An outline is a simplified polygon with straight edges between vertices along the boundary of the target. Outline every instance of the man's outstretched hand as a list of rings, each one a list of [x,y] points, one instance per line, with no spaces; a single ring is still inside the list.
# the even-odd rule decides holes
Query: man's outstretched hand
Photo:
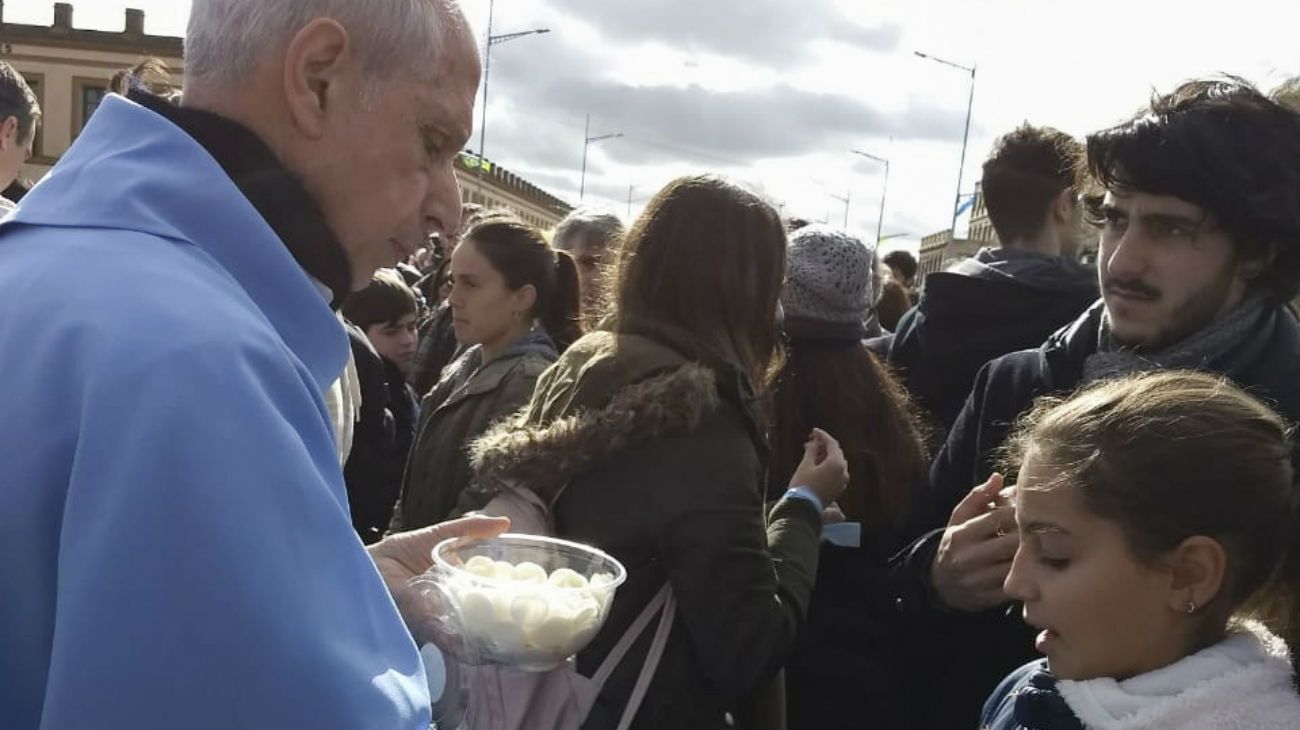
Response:
[[[470,516],[437,524],[429,527],[391,535],[367,548],[391,594],[397,599],[410,580],[428,571],[433,566],[432,549],[445,539],[456,537],[489,538],[509,530],[510,520],[503,517]]]

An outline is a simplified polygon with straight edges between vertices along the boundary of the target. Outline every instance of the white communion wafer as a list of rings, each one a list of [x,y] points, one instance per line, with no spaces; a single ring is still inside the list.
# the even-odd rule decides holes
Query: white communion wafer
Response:
[[[494,561],[491,577],[501,580],[515,580],[515,565],[509,562],[502,560]]]
[[[559,568],[550,574],[548,578],[549,583],[558,587],[567,588],[585,588],[588,584],[587,580],[580,574],[568,568]]]
[[[511,603],[511,617],[518,625],[528,628],[538,625],[547,619],[550,614],[549,604],[543,595],[536,593],[526,593],[514,597]]]
[[[525,561],[517,564],[476,555],[464,564],[465,571],[477,577],[462,576],[450,582],[448,587],[459,606],[465,631],[476,636],[501,654],[514,655],[528,651],[541,651],[549,653],[571,652],[587,643],[594,635],[613,590],[614,576],[608,573],[597,573],[590,580],[571,568],[560,568],[549,574],[537,562]],[[482,582],[477,578],[489,578],[494,580]]]
[[[525,650],[528,644],[526,634],[523,628],[510,621],[500,621],[491,626],[490,631],[487,635],[500,652],[507,654],[516,654]]]
[[[536,563],[526,561],[514,566],[513,576],[514,580],[527,583],[545,583],[548,577],[545,569]]]
[[[567,617],[553,615],[529,632],[529,643],[539,649],[551,652],[564,650],[569,646],[575,631],[575,624]]]
[[[582,602],[577,611],[573,612],[572,619],[573,623],[579,626],[595,622],[599,616],[600,608],[595,600],[589,599]]]
[[[602,607],[608,604],[610,593],[607,588],[592,588],[590,594],[593,600],[597,602]]]
[[[490,577],[493,573],[494,560],[486,556],[478,555],[471,558],[465,563],[464,568],[466,571],[479,576]]]
[[[475,633],[479,633],[492,627],[497,622],[497,614],[493,598],[483,591],[475,588],[467,588],[459,592],[458,599],[462,621],[466,630]]]

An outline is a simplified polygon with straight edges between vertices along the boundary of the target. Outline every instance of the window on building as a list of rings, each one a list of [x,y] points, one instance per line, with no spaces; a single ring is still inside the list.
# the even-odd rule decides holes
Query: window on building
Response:
[[[81,106],[83,118],[83,123],[88,122],[90,118],[97,109],[108,90],[104,88],[89,86],[84,86],[81,90]]]
[[[74,79],[74,103],[73,136],[78,135],[102,102],[108,91],[108,81],[96,79]]]

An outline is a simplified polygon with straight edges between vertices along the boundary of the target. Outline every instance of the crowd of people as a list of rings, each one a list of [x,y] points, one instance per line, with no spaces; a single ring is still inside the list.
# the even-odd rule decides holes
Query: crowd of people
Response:
[[[50,175],[0,212],[0,545],[0,724],[7,728],[429,728],[438,690],[412,632],[428,618],[410,592],[441,539],[516,530],[493,507],[520,490],[547,515],[549,534],[603,550],[627,569],[603,627],[564,671],[606,676],[576,722],[584,728],[1299,729],[1300,525],[1293,426],[1300,418],[1300,177],[1300,102],[1229,76],[1185,82],[1122,122],[1081,139],[1028,123],[1001,136],[982,168],[982,188],[998,243],[919,281],[915,259],[831,226],[784,219],[759,193],[714,174],[683,176],[658,191],[635,222],[583,208],[545,232],[509,212],[462,205],[452,164],[469,136],[480,67],[473,37],[454,2],[193,2],[183,96],[164,99],[127,73]],[[13,69],[0,62],[0,188],[14,181],[42,118],[36,98]],[[473,685],[514,707],[523,728],[568,728],[527,710],[540,699]],[[666,633],[637,636],[648,610],[663,605]],[[1096,266],[1079,263],[1081,246],[1098,238]]]

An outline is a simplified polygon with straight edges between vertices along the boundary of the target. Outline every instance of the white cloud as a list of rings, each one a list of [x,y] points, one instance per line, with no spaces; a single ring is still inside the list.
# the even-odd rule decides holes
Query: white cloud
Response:
[[[642,200],[677,173],[710,169],[760,183],[791,214],[842,222],[844,205],[830,196],[852,191],[851,229],[873,236],[882,181],[880,171],[847,152],[853,146],[892,160],[885,232],[920,236],[947,226],[954,196],[969,76],[912,55],[918,49],[979,68],[964,188],[971,189],[994,137],[1026,120],[1080,135],[1117,121],[1143,104],[1153,89],[1167,90],[1183,78],[1221,71],[1238,74],[1267,87],[1300,70],[1300,5],[1264,0],[1205,3],[1144,0],[884,0],[589,0],[497,0],[494,34],[547,26],[554,32],[494,47],[487,155],[576,203],[584,116],[595,111],[597,131],[625,131],[627,138],[592,146],[587,181],[592,200],[626,214],[628,186]],[[75,1],[77,26],[120,29],[125,6],[144,8],[150,33],[181,34],[188,8],[186,0]],[[52,0],[7,0],[7,21],[50,23]],[[482,37],[487,0],[464,0],[463,6]],[[529,94],[537,83],[569,83],[546,95]],[[754,102],[767,94],[789,100],[787,104]],[[727,129],[707,130],[710,119],[722,120]],[[580,108],[603,100],[616,101],[607,108]]]

